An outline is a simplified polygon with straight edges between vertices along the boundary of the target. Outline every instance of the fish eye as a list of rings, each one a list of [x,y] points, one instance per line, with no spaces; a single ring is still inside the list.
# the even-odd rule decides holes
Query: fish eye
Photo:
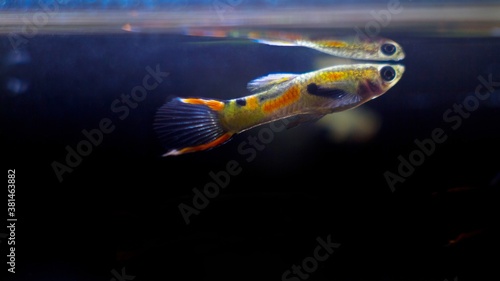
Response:
[[[396,76],[396,72],[393,67],[388,66],[384,66],[380,71],[380,74],[383,80],[387,82],[389,82],[393,80]]]
[[[393,55],[396,51],[396,46],[392,44],[388,43],[381,45],[381,49],[382,53],[388,56]]]

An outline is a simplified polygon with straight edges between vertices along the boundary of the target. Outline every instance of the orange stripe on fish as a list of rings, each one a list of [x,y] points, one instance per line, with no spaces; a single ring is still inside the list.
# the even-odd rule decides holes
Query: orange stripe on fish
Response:
[[[283,94],[276,98],[268,101],[264,104],[263,109],[264,112],[268,113],[274,111],[290,104],[294,102],[300,98],[300,90],[298,86],[293,86],[287,91]]]
[[[267,39],[274,40],[272,39],[279,40],[287,40],[294,41],[303,39],[303,36],[301,35],[291,33],[275,31],[263,32],[257,32],[251,31],[253,32],[248,32],[247,37],[251,39]]]
[[[321,46],[326,47],[330,47],[337,48],[346,47],[348,44],[344,42],[340,41],[318,41],[314,43],[316,43]]]
[[[186,147],[179,150],[173,150],[163,155],[164,156],[180,155],[186,153],[196,152],[210,149],[225,143],[226,142],[232,137],[233,133],[228,132],[213,141],[212,142],[196,146],[190,147]]]
[[[246,105],[248,109],[256,109],[259,105],[258,98],[255,96],[251,96],[246,98]]]
[[[371,69],[362,69],[364,70],[354,71],[338,71],[326,72],[322,74],[321,75],[321,79],[325,79],[325,81],[335,82],[336,81],[345,79],[348,77],[369,77],[373,75],[377,75],[377,70]]]
[[[343,72],[327,72],[321,75],[324,76],[320,78],[325,79],[325,81],[337,81],[346,77],[347,75],[347,73]]]
[[[182,102],[192,104],[200,104],[205,105],[212,109],[212,110],[219,111],[223,110],[225,105],[224,102],[223,102],[216,100],[209,100],[193,98],[188,98],[184,99],[181,99]]]

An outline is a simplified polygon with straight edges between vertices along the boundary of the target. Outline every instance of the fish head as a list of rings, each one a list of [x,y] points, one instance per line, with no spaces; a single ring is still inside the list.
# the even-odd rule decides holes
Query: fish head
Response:
[[[405,58],[405,54],[401,45],[394,41],[383,37],[353,36],[355,37],[339,37],[335,39],[327,38],[316,38],[311,41],[300,41],[299,45],[312,48],[334,56],[342,57],[351,59],[375,61],[399,61]]]
[[[336,66],[321,70],[314,75],[313,79],[309,80],[306,89],[315,107],[323,111],[336,112],[356,107],[375,98],[385,93],[396,84],[401,78],[405,70],[405,66],[398,64],[377,64],[356,64],[352,65]]]
[[[361,66],[361,75],[356,80],[357,87],[356,92],[361,98],[362,101],[365,102],[375,98],[385,93],[396,84],[401,79],[405,69],[404,65],[396,64],[371,64],[367,65]]]

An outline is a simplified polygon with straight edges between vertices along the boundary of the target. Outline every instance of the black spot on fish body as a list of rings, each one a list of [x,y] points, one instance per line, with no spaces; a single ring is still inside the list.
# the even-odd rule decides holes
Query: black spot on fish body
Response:
[[[312,95],[325,97],[332,98],[341,98],[346,95],[348,94],[348,93],[341,89],[333,88],[329,88],[321,87],[314,83],[312,83],[307,86],[307,89],[308,93]]]
[[[245,106],[246,104],[246,99],[244,98],[240,98],[236,100],[237,105],[241,106]]]
[[[307,85],[307,89],[308,93],[313,94],[311,95],[315,95],[317,91],[318,87],[315,83],[312,83]]]

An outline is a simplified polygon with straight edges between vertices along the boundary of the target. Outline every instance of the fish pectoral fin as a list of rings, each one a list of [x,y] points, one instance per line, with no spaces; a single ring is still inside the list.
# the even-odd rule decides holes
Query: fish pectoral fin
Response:
[[[300,114],[302,115],[298,115],[291,117],[288,118],[289,123],[287,124],[286,128],[289,129],[293,128],[301,124],[308,123],[312,123],[317,121],[326,115],[324,114]]]
[[[257,78],[251,81],[247,84],[247,89],[253,93],[257,93],[262,92],[268,90],[277,85],[284,83],[293,79],[298,76],[298,74],[286,73],[278,73],[274,74],[271,74]]]

